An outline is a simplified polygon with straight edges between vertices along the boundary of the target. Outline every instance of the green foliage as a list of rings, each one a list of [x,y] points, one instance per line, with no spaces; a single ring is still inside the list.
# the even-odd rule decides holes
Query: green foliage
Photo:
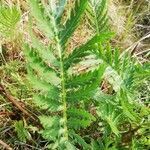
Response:
[[[88,19],[90,26],[95,32],[100,33],[105,31],[108,30],[108,23],[107,10],[106,6],[107,4],[107,0],[89,0],[87,9],[86,16]]]
[[[8,93],[4,94],[2,89],[0,94],[0,118],[2,117],[0,125],[0,130],[1,134],[0,139],[10,145],[15,149],[28,149],[81,150],[126,150],[124,149],[138,150],[149,149],[150,142],[149,135],[149,117],[150,111],[149,107],[150,93],[150,63],[146,62],[148,58],[149,54],[148,50],[134,54],[134,52],[129,52],[112,47],[116,41],[109,41],[113,34],[109,32],[109,26],[107,14],[107,0],[47,0],[28,0],[29,5],[24,7],[27,3],[16,1],[10,2],[2,0],[0,10],[0,35],[2,46],[0,44],[0,53],[4,62],[0,67],[0,80]],[[18,41],[20,33],[18,33],[19,25],[26,25],[28,12],[32,14],[29,18],[29,30],[30,38],[26,32],[25,41],[29,42],[24,44],[24,52],[27,63],[24,60],[24,55],[15,51],[20,48]],[[24,116],[22,121],[11,121],[19,118],[24,114],[18,114],[18,110],[13,107],[12,103],[7,103],[7,97],[11,99],[11,95],[20,101],[15,101],[26,110],[32,113],[33,117],[39,117],[39,119],[32,123],[30,117]],[[81,40],[82,33],[78,27],[81,21],[85,25],[90,34],[85,35],[87,40],[79,45],[77,45],[73,35],[79,34]],[[129,10],[125,16],[129,16],[127,20],[127,28],[131,27],[131,21],[134,15],[129,11],[134,4],[132,0],[130,7],[124,10]],[[14,4],[9,7],[11,3],[20,5],[23,12],[23,19],[19,10]],[[27,79],[30,81],[30,86],[24,78],[27,70]],[[14,50],[5,54],[5,50],[10,48]],[[144,62],[136,57],[142,54]],[[135,11],[142,11],[137,6]],[[13,129],[9,126],[13,122]],[[32,124],[32,125],[27,126],[26,122]],[[138,5],[143,4],[140,1]],[[80,31],[75,33],[76,29]],[[76,46],[74,48],[74,39]],[[41,124],[37,124],[39,120]],[[127,29],[125,32],[129,33]]]
[[[97,111],[97,113],[101,118],[102,119],[107,122],[107,125],[108,123],[113,133],[115,133],[115,135],[119,136],[118,123],[119,125],[120,119],[122,114],[118,111],[118,108],[115,108],[116,106],[106,103],[101,103],[98,108]]]
[[[69,38],[70,36],[71,38],[71,36],[75,30],[77,26],[80,22],[81,16],[85,10],[86,9],[87,1],[88,0],[78,0],[80,1],[75,1],[75,5],[71,12],[70,17],[71,18],[67,20],[65,25],[60,33],[60,42],[62,46],[65,45],[65,44]]]
[[[49,143],[48,148],[61,150],[66,149],[112,149],[121,149],[126,143],[122,141],[129,132],[131,140],[135,145],[136,134],[134,134],[143,124],[143,117],[145,122],[147,121],[146,115],[149,111],[143,112],[143,109],[148,109],[146,105],[140,106],[138,101],[140,101],[138,93],[140,86],[148,79],[150,74],[149,69],[149,63],[142,65],[129,53],[126,52],[122,53],[117,49],[111,47],[109,41],[112,36],[106,29],[108,27],[107,22],[106,0],[99,1],[91,0],[81,0],[75,1],[74,6],[70,13],[70,17],[63,23],[63,15],[65,12],[66,1],[59,2],[55,4],[50,1],[46,3],[44,1],[34,0],[29,0],[29,4],[31,8],[31,12],[36,22],[38,27],[46,38],[50,41],[47,45],[42,44],[37,36],[35,36],[32,30],[32,20],[30,25],[31,45],[27,44],[24,45],[24,51],[27,62],[28,78],[35,92],[33,98],[35,103],[42,109],[46,110],[44,115],[39,116],[43,128],[40,132],[44,138],[48,140]],[[86,11],[89,21],[89,23],[93,30],[92,37],[86,42],[74,48],[70,54],[68,54],[68,45],[74,32],[79,24],[85,11]],[[101,133],[100,138],[93,139],[92,135],[86,133],[94,122],[97,128],[96,132]],[[87,67],[86,71],[81,72],[76,69],[78,65],[82,67],[83,63]],[[94,107],[94,113],[91,112],[92,107]],[[127,146],[129,147],[130,143],[129,141]],[[137,128],[137,130],[131,131]]]
[[[30,139],[30,137],[31,137],[29,132],[28,131],[24,126],[24,125],[23,121],[19,120],[21,121],[16,121],[14,124],[15,130],[20,141],[25,142],[27,142],[25,141]]]
[[[21,15],[20,10],[16,7],[14,6],[10,7],[0,6],[0,37],[3,38],[7,39],[11,38],[9,39],[14,39],[17,34],[16,35],[17,30],[17,26],[20,21],[21,17]]]
[[[132,56],[128,53],[120,53],[116,48],[110,52],[109,48],[105,48],[100,48],[101,54],[99,57],[109,66],[106,70],[104,76],[105,80],[111,85],[107,93],[101,92],[98,91],[94,97],[97,102],[97,112],[101,119],[99,125],[104,125],[104,133],[103,138],[106,139],[110,138],[110,141],[116,141],[122,145],[117,146],[116,143],[111,142],[111,146],[110,149],[119,149],[124,147],[124,143],[128,147],[122,139],[129,138],[129,144],[133,138],[133,147],[138,145],[142,148],[147,147],[146,143],[139,144],[138,134],[140,134],[138,128],[143,128],[144,123],[148,121],[147,118],[148,112],[142,113],[143,106],[145,110],[149,110],[148,109],[144,101],[139,104],[141,92],[139,94],[139,90],[143,84],[148,79],[150,74],[149,69],[149,63],[139,64],[137,60]],[[101,144],[95,144],[100,141],[92,143],[99,148]],[[132,127],[123,129],[128,123]],[[136,129],[137,135],[132,131],[129,131]],[[112,138],[112,133],[118,136]],[[126,134],[130,134],[130,136],[126,138]],[[104,146],[105,141],[101,142]],[[142,136],[140,140],[144,139]],[[104,149],[106,148],[101,148]]]
[[[87,103],[93,96],[101,81],[106,68],[106,64],[102,62],[97,65],[99,66],[92,67],[84,73],[76,73],[68,71],[73,68],[77,64],[84,61],[85,57],[94,56],[94,60],[100,60],[94,52],[98,53],[96,44],[103,43],[109,40],[111,36],[111,33],[96,34],[88,41],[84,44],[74,49],[71,54],[67,55],[67,44],[78,25],[82,16],[86,9],[88,2],[87,0],[82,0],[76,1],[70,15],[70,18],[66,22],[64,26],[61,22],[61,15],[58,14],[59,17],[56,17],[56,7],[58,12],[62,11],[60,7],[55,6],[51,3],[44,3],[43,1],[29,0],[30,5],[32,14],[36,20],[39,28],[43,33],[46,37],[53,41],[53,44],[49,46],[46,46],[39,42],[38,38],[34,36],[31,29],[32,48],[27,44],[24,46],[26,58],[28,62],[28,78],[33,87],[36,91],[34,98],[35,103],[43,109],[47,109],[47,115],[40,116],[39,118],[44,128],[40,133],[42,134],[44,138],[48,140],[50,143],[48,147],[52,149],[76,149],[76,146],[79,145],[85,149],[90,146],[85,142],[83,137],[78,134],[79,129],[85,129],[90,126],[93,121],[96,121],[96,119],[92,114],[88,112],[88,109],[83,107],[83,102]],[[64,8],[65,3],[64,1],[63,8]]]
[[[86,111],[84,110],[74,108],[70,108],[67,112],[68,112],[69,119],[68,120],[68,126],[73,129],[76,130],[85,128],[89,126],[90,126],[91,123],[97,119],[92,115]]]

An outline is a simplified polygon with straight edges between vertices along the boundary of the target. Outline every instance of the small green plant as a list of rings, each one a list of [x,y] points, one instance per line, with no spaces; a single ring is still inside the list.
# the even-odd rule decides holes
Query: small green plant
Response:
[[[89,127],[94,120],[95,122],[95,117],[89,112],[88,108],[85,107],[90,101],[99,85],[102,79],[103,74],[106,68],[105,63],[94,63],[85,73],[74,73],[73,71],[76,65],[85,60],[91,58],[98,62],[99,59],[96,54],[99,52],[97,48],[97,44],[103,43],[110,39],[111,35],[110,33],[95,34],[91,39],[84,44],[74,49],[73,52],[67,55],[67,44],[78,25],[82,16],[86,9],[88,2],[87,0],[80,0],[75,2],[74,7],[71,12],[70,17],[66,22],[64,26],[61,22],[61,19],[63,15],[63,11],[61,10],[65,8],[65,2],[60,5],[56,3],[56,7],[52,2],[47,4],[42,1],[33,0],[29,0],[30,5],[32,14],[35,18],[37,22],[37,25],[41,31],[43,31],[44,35],[52,41],[53,41],[53,44],[46,47],[46,46],[39,42],[39,40],[34,35],[31,30],[32,43],[32,47],[26,44],[25,47],[25,51],[26,57],[28,61],[28,77],[34,88],[37,91],[34,97],[36,104],[42,108],[47,110],[47,113],[39,118],[44,128],[41,132],[44,138],[48,139],[50,141],[49,148],[54,149],[74,149],[79,146],[85,149],[89,149],[89,144],[87,144],[78,132],[80,129]]]
[[[21,119],[20,121],[16,121],[14,124],[15,130],[20,141],[25,142],[27,141],[25,140],[29,140],[31,136],[27,129],[25,128],[24,123]]]
[[[147,107],[145,104],[140,107],[138,91],[143,82],[147,81],[150,74],[149,69],[149,63],[141,64],[129,53],[125,52],[121,53],[118,49],[110,47],[109,41],[112,36],[112,34],[105,28],[108,27],[107,19],[106,0],[99,1],[93,0],[76,0],[69,17],[64,23],[63,19],[66,5],[68,1],[51,1],[47,2],[36,0],[29,0],[31,12],[35,20],[30,21],[30,27],[31,43],[23,45],[27,61],[28,78],[35,92],[33,99],[34,101],[40,108],[45,110],[45,114],[39,117],[43,128],[40,132],[44,138],[48,140],[49,143],[48,148],[61,150],[68,149],[89,149],[98,150],[130,148],[131,142],[136,145],[139,133],[135,134],[140,129],[147,128],[147,120],[146,116],[149,112]],[[93,31],[92,37],[85,43],[73,49],[71,53],[68,54],[68,44],[84,13],[88,16],[89,24],[92,27]],[[32,22],[37,21],[37,26],[45,38],[49,40],[48,44],[44,45],[34,33],[32,29]],[[92,125],[97,127],[96,132],[102,134],[97,138],[93,137],[92,133],[88,133]],[[77,71],[76,67],[85,65],[87,69],[83,72]],[[94,109],[94,113],[90,112],[93,107]],[[142,112],[144,108],[146,111]]]
[[[142,88],[143,84],[149,81],[150,69],[149,71],[150,63],[139,64],[136,58],[135,58],[129,53],[125,52],[121,53],[116,49],[110,51],[109,48],[102,49],[100,57],[103,59],[108,66],[105,72],[103,81],[108,82],[108,88],[106,92],[102,89],[95,94],[95,98],[97,107],[97,113],[99,117],[99,125],[103,131],[103,137],[97,140],[95,144],[103,150],[108,148],[113,149],[130,148],[135,145],[143,148],[147,148],[148,143],[149,139],[145,139],[145,143],[142,141],[146,135],[144,136],[145,133],[141,133],[141,131],[146,130],[149,125],[147,116],[150,112],[145,102],[149,99],[148,95],[146,99],[141,100],[141,96],[140,89]],[[141,138],[138,137],[142,134]],[[142,142],[137,142],[140,140]]]
[[[15,36],[19,36],[17,35],[18,31],[17,26],[20,21],[21,17],[21,14],[19,9],[15,6],[10,7],[6,6],[0,6],[0,37],[8,40],[16,38]]]
[[[17,41],[16,39],[22,38],[18,36],[21,34],[20,33],[19,26],[18,26],[21,19],[21,13],[19,9],[15,6],[11,6],[11,7],[3,5],[0,5],[0,40],[1,38],[0,43],[0,54],[3,62],[6,63],[5,56],[4,58],[3,51],[3,44],[5,44],[9,42],[13,43],[15,45],[14,43],[17,43]]]

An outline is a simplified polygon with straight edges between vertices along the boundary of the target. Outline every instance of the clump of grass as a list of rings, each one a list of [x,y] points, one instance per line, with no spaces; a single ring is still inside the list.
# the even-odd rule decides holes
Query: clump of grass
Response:
[[[124,4],[119,1],[110,0],[108,10],[108,14],[110,18],[110,23],[112,27],[112,29],[116,34],[116,38],[114,40],[117,45],[123,49],[128,47],[134,43],[136,38],[135,37],[133,33],[133,27],[135,24],[135,18],[132,11],[128,6]]]
[[[149,31],[150,31],[149,24],[149,9],[150,2],[144,0],[138,1],[131,0],[133,1],[118,0],[114,1],[115,0],[110,0],[109,3],[108,7],[109,5],[108,13],[110,18],[110,22],[112,29],[116,34],[116,38],[114,40],[115,44],[116,44],[123,49],[125,49],[131,46],[132,45],[141,38]]]

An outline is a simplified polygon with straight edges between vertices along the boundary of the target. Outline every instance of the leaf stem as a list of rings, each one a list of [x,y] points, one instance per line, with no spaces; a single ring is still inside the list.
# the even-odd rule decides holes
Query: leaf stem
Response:
[[[67,140],[68,140],[68,136],[67,121],[67,109],[66,96],[65,81],[64,66],[62,53],[62,49],[59,43],[60,43],[60,41],[58,37],[56,38],[58,45],[57,43],[57,48],[59,52],[60,61],[61,73],[61,80],[62,92],[62,96],[61,96],[63,104],[63,109],[64,107],[63,112],[64,126],[65,131],[64,136],[66,139]]]
[[[56,48],[57,48],[60,60],[60,64],[61,76],[61,84],[62,92],[61,99],[63,103],[63,112],[64,128],[64,137],[68,142],[68,135],[67,120],[67,107],[66,96],[65,81],[65,73],[64,69],[63,56],[62,51],[63,53],[62,47],[60,43],[60,40],[58,36],[58,32],[56,23],[54,17],[52,17],[52,20],[54,29],[55,37],[54,36],[56,43]]]

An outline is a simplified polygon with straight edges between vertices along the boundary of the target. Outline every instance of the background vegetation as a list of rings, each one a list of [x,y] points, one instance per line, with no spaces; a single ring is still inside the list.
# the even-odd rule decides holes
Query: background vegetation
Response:
[[[146,150],[150,148],[149,129],[149,122],[150,78],[150,67],[149,63],[150,55],[150,2],[146,0],[109,0],[105,6],[105,0],[100,3],[99,9],[89,0],[89,4],[82,16],[80,21],[76,20],[79,25],[75,25],[76,29],[74,33],[70,30],[69,42],[66,48],[66,56],[71,58],[72,52],[76,48],[82,48],[81,45],[86,44],[93,35],[99,35],[105,39],[99,40],[100,52],[93,52],[97,59],[90,58],[86,58],[84,62],[72,67],[72,73],[77,74],[86,75],[78,79],[74,77],[75,81],[71,83],[71,78],[68,82],[75,88],[80,84],[88,87],[86,93],[86,98],[81,93],[81,99],[88,99],[77,104],[69,102],[68,107],[68,111],[70,122],[69,126],[72,136],[68,148],[102,150],[120,150],[124,149],[139,150]],[[34,98],[37,94],[31,83],[37,87],[44,87],[33,80],[35,75],[32,71],[30,72],[27,64],[35,58],[32,64],[35,69],[43,69],[39,66],[41,59],[35,54],[28,54],[31,44],[34,49],[40,42],[45,46],[51,45],[55,50],[55,42],[49,40],[50,31],[46,35],[47,30],[43,24],[45,18],[42,20],[39,12],[33,12],[31,17],[31,8],[35,6],[34,1],[28,2],[24,0],[1,0],[0,5],[0,148],[3,149],[43,149],[52,149],[53,139],[46,135],[48,132],[41,134],[41,130],[46,129],[50,121],[45,117],[38,118],[43,115],[62,116],[57,112],[49,112],[46,104]],[[74,1],[69,0],[65,9],[62,20],[63,26],[69,17],[71,10],[74,6]],[[104,61],[105,70],[88,72],[90,68],[89,65],[97,63],[99,59]],[[97,82],[99,83],[95,86],[99,86],[98,91],[94,91],[94,97],[88,95],[92,90],[93,84]],[[23,49],[25,43],[29,44],[26,51]],[[50,80],[46,77],[50,74],[42,74],[44,79]],[[47,104],[52,106],[51,111],[57,105],[53,104]],[[69,106],[74,106],[76,110],[70,109],[69,111]],[[57,82],[56,77],[49,82]],[[49,58],[49,56],[46,52],[44,59]],[[73,63],[81,61],[76,58]],[[96,81],[94,75],[100,80]],[[88,54],[82,53],[82,57]],[[79,91],[73,98],[79,95]],[[91,82],[84,82],[91,79]],[[78,117],[78,121],[73,119]],[[67,40],[66,36],[63,41]],[[30,83],[28,78],[31,79]]]

